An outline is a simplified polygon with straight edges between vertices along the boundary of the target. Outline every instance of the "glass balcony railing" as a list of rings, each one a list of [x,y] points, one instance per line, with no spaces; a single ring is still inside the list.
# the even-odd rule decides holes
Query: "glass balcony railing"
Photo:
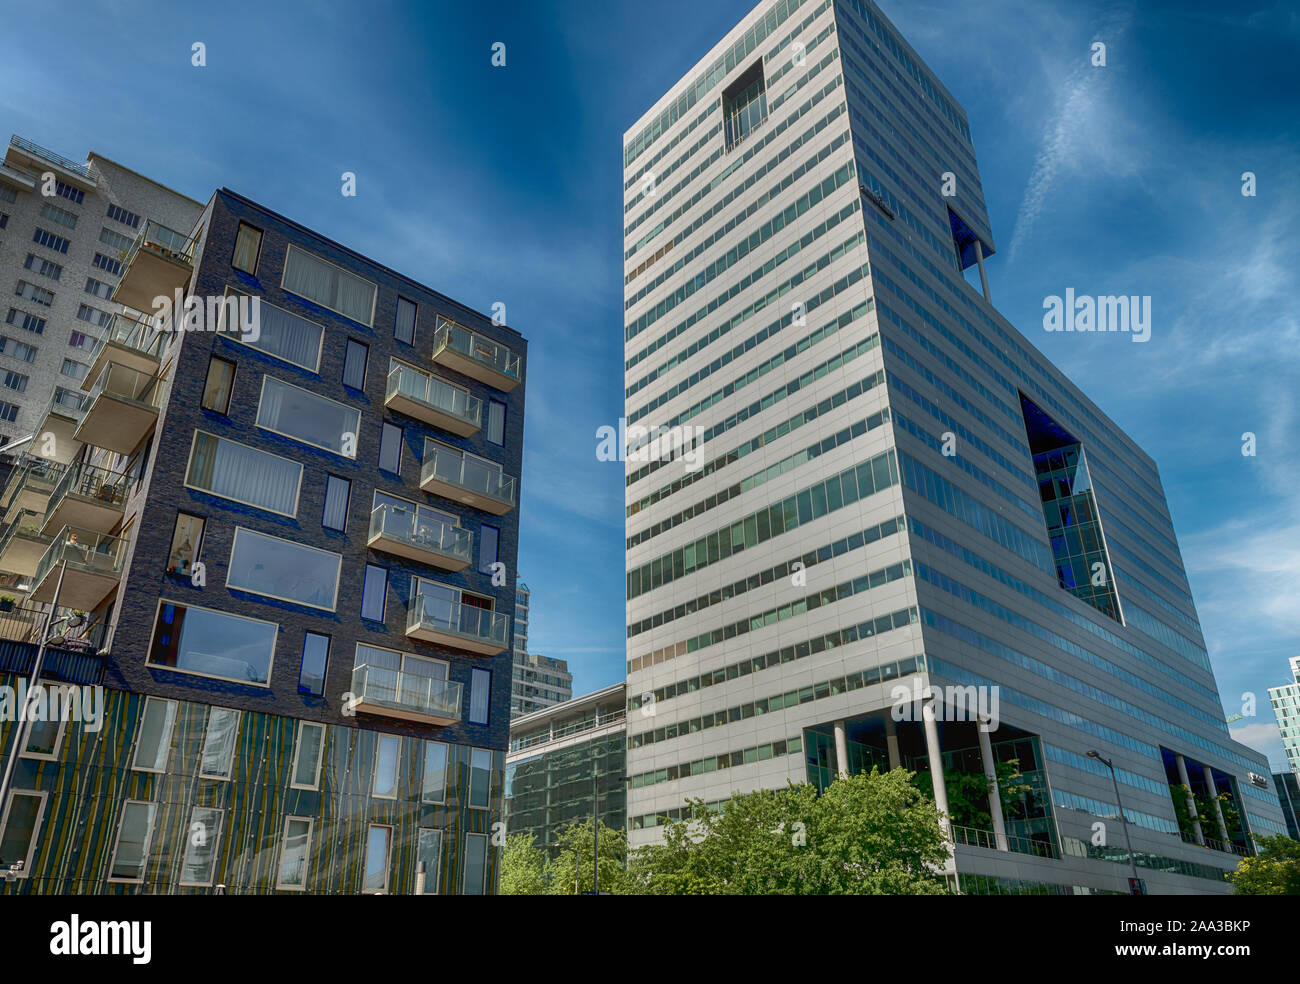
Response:
[[[7,510],[24,491],[32,491],[39,494],[47,494],[52,491],[67,466],[56,461],[33,456],[25,456],[13,471],[9,480],[0,496],[0,506]]]
[[[130,349],[156,360],[160,360],[168,333],[157,330],[152,316],[134,318],[117,313],[113,318],[106,336],[98,340],[91,352],[92,361],[100,355],[106,345],[110,343]]]
[[[452,452],[427,447],[421,473],[421,484],[425,485],[433,481],[442,482],[511,507],[516,504],[516,480],[496,469],[485,466],[483,462]]]
[[[42,421],[52,413],[79,420],[83,414],[88,401],[86,397],[79,393],[57,386],[55,391],[46,407],[45,411],[42,415]]]
[[[196,239],[162,225],[154,220],[146,220],[127,254],[127,260],[143,249],[186,265],[192,266]]]
[[[472,533],[468,530],[422,514],[417,510],[383,504],[372,511],[369,537],[372,544],[378,538],[394,541],[416,549],[440,554],[460,561],[467,566],[472,558]]]
[[[451,385],[433,376],[405,366],[395,366],[389,373],[387,384],[386,401],[390,401],[397,396],[405,397],[436,411],[462,420],[476,429],[481,426],[483,400],[469,395],[465,390]]]
[[[510,616],[461,603],[453,603],[443,598],[422,594],[413,599],[408,612],[407,633],[418,630],[456,636],[477,643],[505,649],[509,640]]]
[[[433,346],[433,356],[436,361],[439,352],[446,349],[483,366],[492,371],[517,382],[520,378],[521,358],[507,348],[446,318],[439,317]]]
[[[393,669],[362,664],[353,669],[351,692],[364,704],[451,721],[459,721],[461,717],[463,684]]]
[[[51,545],[42,557],[31,580],[34,591],[60,563],[65,563],[70,570],[116,578],[120,578],[129,542],[122,538],[66,525],[54,538]]]
[[[44,516],[43,512],[24,509],[19,512],[12,521],[7,524],[0,536],[0,556],[2,556],[15,536],[20,535],[34,539],[44,539],[48,541],[49,537],[42,537],[41,530],[43,523]]]
[[[1054,844],[1049,841],[1029,838],[1008,834],[1006,838],[1008,851],[1045,858],[1058,858],[1058,853]],[[979,847],[991,850],[999,850],[994,831],[951,825],[954,843],[970,846]]]
[[[93,500],[107,506],[124,507],[130,483],[124,474],[81,462],[66,467],[50,495],[43,517],[43,523],[49,523],[67,496],[76,495]]]
[[[165,384],[163,375],[143,372],[115,362],[109,362],[100,373],[89,393],[87,406],[92,407],[101,395],[132,402],[144,407],[158,409],[162,406]]]

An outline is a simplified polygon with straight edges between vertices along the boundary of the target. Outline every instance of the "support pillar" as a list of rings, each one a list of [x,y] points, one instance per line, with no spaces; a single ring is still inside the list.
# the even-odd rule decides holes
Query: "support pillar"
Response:
[[[951,843],[952,837],[949,813],[949,806],[944,775],[942,756],[936,719],[936,710],[933,698],[929,697],[922,704],[922,715],[925,740],[932,779],[935,803],[940,813],[941,827],[947,840]]]
[[[1197,844],[1205,847],[1205,840],[1193,796],[1189,796],[1187,803],[1189,814],[1193,822],[1193,832]],[[1176,754],[1176,762],[1180,783],[1186,787],[1190,793],[1191,785],[1183,754]]]
[[[988,800],[998,851],[1009,851],[1005,824],[990,737],[985,728],[986,721],[981,721],[976,725],[984,773],[989,784]]]
[[[897,731],[897,725],[891,714],[885,720],[886,737],[889,768],[894,769],[899,768],[901,764],[901,757],[899,749],[899,741]]]
[[[984,262],[984,248],[981,240],[975,239],[975,253],[980,276],[983,294],[986,300],[990,305],[992,304],[988,279]]]
[[[1230,842],[1226,824],[1218,798],[1217,785],[1213,777],[1213,772],[1210,766],[1203,764],[1203,777],[1209,791],[1212,801],[1220,839],[1225,846]]]
[[[849,769],[845,722],[844,720],[835,720],[834,725],[834,735],[836,759],[836,777],[848,777]]]

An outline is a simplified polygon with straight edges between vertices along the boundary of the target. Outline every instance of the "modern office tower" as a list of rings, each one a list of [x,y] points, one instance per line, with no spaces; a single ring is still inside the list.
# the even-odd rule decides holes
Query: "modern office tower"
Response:
[[[621,683],[516,718],[512,723],[510,746],[506,760],[505,803],[508,833],[532,832],[537,846],[554,854],[559,833],[567,824],[584,822],[596,814],[610,829],[624,829],[627,821],[625,777],[626,757],[626,686]]]
[[[1287,832],[1292,839],[1300,840],[1300,779],[1294,771],[1272,774],[1273,782],[1284,814]]]
[[[511,714],[512,718],[572,699],[572,675],[568,670],[567,661],[529,653],[527,630],[531,592],[521,579],[516,578],[516,598],[514,616],[513,678],[512,683]]]
[[[495,891],[498,852],[490,841],[499,820],[509,723],[513,578],[518,539],[517,489],[523,438],[525,340],[513,330],[224,188],[214,194],[192,228],[173,230],[145,216],[112,298],[140,311],[180,292],[193,298],[163,325],[115,323],[85,375],[83,408],[54,404],[36,427],[37,443],[56,459],[29,462],[10,482],[0,563],[26,578],[31,590],[10,615],[4,683],[30,671],[41,606],[56,608],[55,639],[42,675],[65,684],[103,684],[102,727],[82,719],[34,725],[23,742],[0,829],[0,861],[25,860],[23,876],[3,890],[26,892],[267,892],[480,894]],[[10,750],[12,725],[0,737]]]
[[[513,653],[517,659],[528,651],[528,618],[531,596],[530,589],[517,575],[515,580],[516,596],[514,615],[513,640]]]
[[[113,328],[114,319],[124,308],[112,300],[112,289],[146,216],[175,229],[191,229],[203,208],[202,204],[92,152],[84,162],[73,161],[15,134],[10,140],[0,170],[0,285],[5,295],[0,336],[0,449],[19,436],[30,434],[52,400],[75,404],[98,342]],[[13,447],[5,455],[22,451]]]
[[[1262,756],[1230,739],[1155,463],[990,304],[983,263],[994,250],[968,122],[958,102],[869,0],[783,0],[761,3],[625,134],[625,359],[629,825],[633,845],[655,839],[658,817],[679,816],[687,796],[718,803],[737,790],[774,788],[878,765],[982,774],[1014,759],[1025,778],[983,807],[954,798],[951,821],[956,881],[963,892],[1128,892],[1129,864],[1108,760],[1114,768],[1140,875],[1151,892],[1221,892],[1251,834],[1284,831],[1276,796],[1248,778],[1268,771]],[[1180,827],[1181,784],[1224,812]],[[1128,346],[1123,335],[1076,334],[1078,346]],[[946,780],[934,783],[940,808],[949,808]]]
[[[1300,775],[1300,657],[1291,657],[1290,664],[1293,681],[1285,685],[1269,689],[1269,695],[1290,769],[1295,775]]]

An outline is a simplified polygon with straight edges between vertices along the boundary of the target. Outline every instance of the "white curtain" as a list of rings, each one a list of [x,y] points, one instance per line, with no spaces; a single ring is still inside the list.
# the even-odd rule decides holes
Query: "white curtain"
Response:
[[[200,771],[203,776],[229,777],[234,752],[240,717],[240,713],[236,710],[212,706],[209,715]]]
[[[203,433],[198,433],[188,479],[189,483],[217,495],[288,515],[296,514],[298,488],[302,470],[300,464],[240,444]]]

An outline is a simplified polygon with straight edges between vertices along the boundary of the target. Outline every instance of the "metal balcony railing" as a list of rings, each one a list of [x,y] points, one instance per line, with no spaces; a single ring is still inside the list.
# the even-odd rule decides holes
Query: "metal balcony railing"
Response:
[[[1007,834],[1008,851],[1044,858],[1059,858],[1055,845],[1049,842]],[[951,829],[955,843],[998,851],[997,839],[993,831],[952,825]]]
[[[47,493],[54,488],[67,466],[52,460],[33,456],[24,456],[15,467],[0,497],[0,508],[8,509],[23,489],[29,487]]]
[[[445,719],[461,720],[463,683],[429,677],[399,670],[362,664],[353,669],[351,692],[363,703]]]
[[[426,451],[421,473],[421,484],[427,483],[435,479],[513,507],[516,501],[516,480],[497,469],[485,467],[482,462],[467,458],[462,454],[430,448]]]
[[[460,603],[452,603],[443,598],[420,594],[412,600],[408,613],[408,631],[419,629],[444,633],[483,643],[491,643],[505,649],[508,643],[510,619],[508,615]]]
[[[448,524],[439,519],[420,514],[418,510],[395,506],[385,503],[375,508],[372,512],[369,537],[372,541],[377,537],[398,541],[409,546],[453,557],[467,564],[472,560],[472,533],[463,527]]]
[[[121,506],[125,504],[129,482],[125,475],[83,462],[78,462],[66,468],[50,495],[43,519],[46,523],[52,517],[65,497],[70,494],[76,494],[108,505]]]
[[[88,180],[93,180],[90,163],[73,161],[24,138],[13,135],[9,144],[22,150],[39,157],[66,170],[80,175]]]
[[[442,349],[447,348],[494,371],[517,381],[520,377],[521,358],[504,346],[466,328],[458,323],[439,316],[433,347],[434,357]]]

